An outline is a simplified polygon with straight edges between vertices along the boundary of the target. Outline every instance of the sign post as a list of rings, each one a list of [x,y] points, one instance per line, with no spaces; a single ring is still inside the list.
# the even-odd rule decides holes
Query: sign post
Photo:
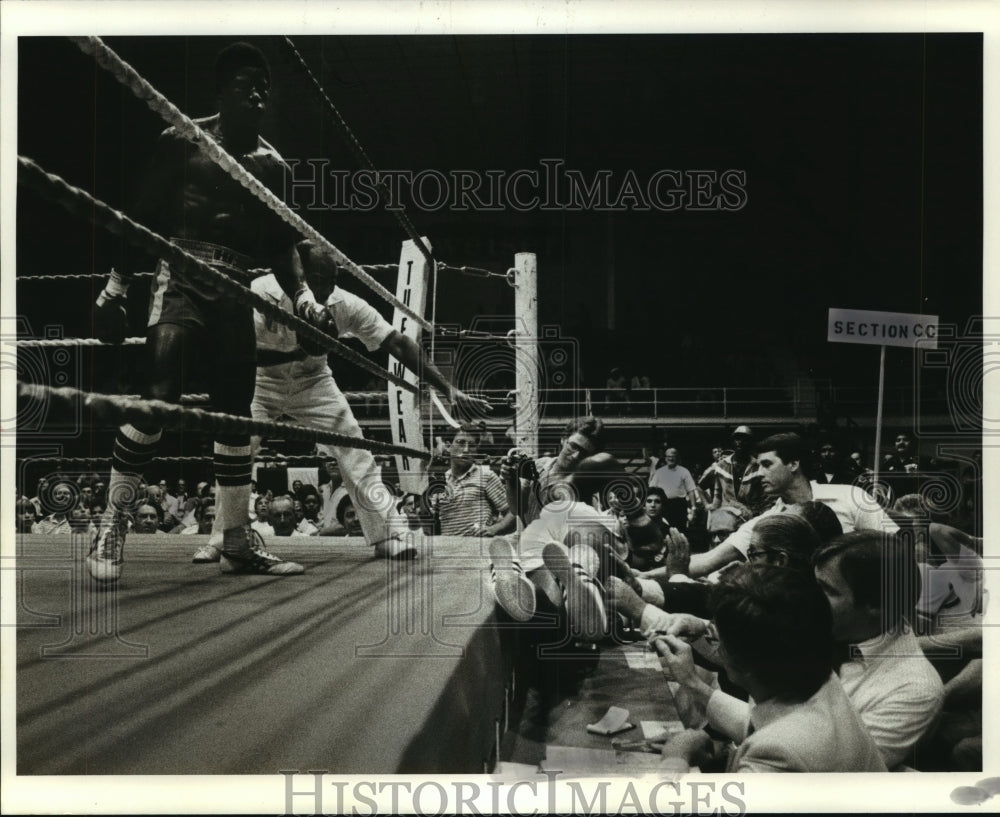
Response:
[[[926,348],[937,348],[938,316],[917,314],[829,308],[828,317],[828,342],[854,343],[880,346],[880,361],[874,461],[874,479],[878,480],[881,453],[881,437],[883,413],[885,365],[885,347],[892,346],[915,348],[918,344]]]

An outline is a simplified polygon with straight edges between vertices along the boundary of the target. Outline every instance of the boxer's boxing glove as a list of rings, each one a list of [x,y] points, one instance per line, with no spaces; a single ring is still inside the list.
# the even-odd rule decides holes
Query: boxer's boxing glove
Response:
[[[126,300],[129,282],[120,274],[112,269],[108,283],[97,298],[93,315],[94,333],[99,340],[109,343],[120,344],[126,337],[128,325],[127,319]]]
[[[311,290],[305,286],[296,293],[295,302],[295,314],[299,317],[326,334],[336,337],[337,332],[336,326],[328,310],[317,302]],[[296,333],[298,345],[309,355],[325,355],[328,350],[325,346],[315,342],[298,332]]]

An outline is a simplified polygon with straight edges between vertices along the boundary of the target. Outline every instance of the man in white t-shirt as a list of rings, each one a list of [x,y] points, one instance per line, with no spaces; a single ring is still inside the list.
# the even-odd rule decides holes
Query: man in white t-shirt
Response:
[[[649,486],[661,488],[666,496],[663,514],[670,526],[686,531],[688,520],[699,502],[697,487],[689,470],[678,464],[679,454],[678,449],[670,447],[664,453],[664,465],[653,472],[649,480]]]
[[[293,422],[360,439],[364,436],[344,395],[333,378],[325,350],[301,343],[295,332],[255,311],[254,315],[257,349],[257,379],[251,410],[253,420],[277,420],[282,414]],[[378,350],[396,358],[442,392],[460,411],[490,412],[489,402],[465,394],[446,379],[415,341],[394,329],[371,305],[359,297],[336,286],[337,263],[323,250],[317,249],[309,240],[298,244],[307,280],[330,319],[329,331],[341,339],[356,338],[371,352]],[[416,555],[411,545],[402,545],[397,526],[390,527],[389,520],[395,514],[393,493],[382,485],[381,471],[370,451],[356,448],[319,444],[320,452],[337,457],[345,486],[358,515],[367,543],[375,547],[375,554],[409,559]],[[253,280],[251,289],[292,314],[293,304],[271,273]],[[196,554],[194,561],[218,561],[217,549],[212,542]],[[253,437],[254,448],[259,447],[259,438]]]
[[[757,447],[757,470],[765,495],[778,497],[774,505],[767,511],[743,524],[723,542],[707,552],[692,555],[687,575],[696,578],[707,576],[732,562],[745,559],[753,530],[758,520],[772,514],[785,512],[812,499],[830,507],[836,514],[845,533],[857,530],[872,530],[895,533],[899,527],[884,511],[873,497],[861,488],[850,485],[822,485],[809,481],[804,471],[810,453],[801,437],[794,433],[779,433],[762,440]]]

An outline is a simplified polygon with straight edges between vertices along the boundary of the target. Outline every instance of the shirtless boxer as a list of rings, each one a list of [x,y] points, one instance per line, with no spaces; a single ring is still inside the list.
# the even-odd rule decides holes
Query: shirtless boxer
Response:
[[[138,220],[191,254],[249,287],[249,269],[267,267],[296,305],[299,314],[324,329],[328,320],[303,284],[295,233],[196,146],[169,127],[160,137],[151,171],[145,181],[137,208]],[[152,291],[146,348],[150,363],[142,397],[178,403],[182,390],[184,367],[191,353],[211,357],[210,406],[215,411],[249,417],[255,377],[255,347],[253,309],[182,269],[173,269],[161,258]],[[262,52],[248,43],[235,43],[222,50],[215,61],[218,114],[195,122],[273,192],[282,196],[287,167],[278,153],[258,133],[270,90],[270,71]],[[250,533],[248,511],[251,469],[250,433],[219,433],[214,441],[214,470],[218,485],[216,508],[223,530],[221,572],[284,575],[304,572],[302,566],[270,556]],[[115,440],[107,506],[86,562],[93,578],[100,583],[113,583],[121,576],[124,544],[141,474],[152,457],[162,432],[153,422],[122,425]],[[119,341],[124,334],[127,279],[115,273],[97,300],[94,323],[99,338]]]

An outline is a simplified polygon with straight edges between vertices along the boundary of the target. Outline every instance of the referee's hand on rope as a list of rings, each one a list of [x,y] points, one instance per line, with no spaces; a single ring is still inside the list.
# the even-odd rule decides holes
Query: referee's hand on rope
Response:
[[[487,400],[470,395],[452,385],[448,392],[448,398],[453,410],[457,413],[467,416],[474,416],[478,413],[487,412],[492,412],[492,406]]]

